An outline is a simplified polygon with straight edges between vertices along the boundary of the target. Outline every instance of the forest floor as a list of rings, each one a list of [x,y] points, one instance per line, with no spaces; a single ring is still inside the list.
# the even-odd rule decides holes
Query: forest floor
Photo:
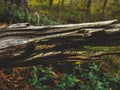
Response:
[[[33,69],[29,68],[14,68],[12,69],[0,69],[0,90],[31,90],[31,88],[28,82],[28,81],[31,76],[31,70]]]

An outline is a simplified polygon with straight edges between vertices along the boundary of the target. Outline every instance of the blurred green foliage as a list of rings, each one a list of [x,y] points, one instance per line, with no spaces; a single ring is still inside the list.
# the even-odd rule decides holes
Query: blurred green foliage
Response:
[[[0,3],[0,22],[11,23],[24,22],[28,21],[27,20],[27,15],[23,12],[21,8],[14,4],[10,5],[12,4],[9,2],[5,2],[5,0],[1,0]]]
[[[63,0],[53,0],[53,2],[51,6],[49,6],[49,0],[28,0],[28,5],[31,11],[36,11],[40,13],[42,15],[49,16],[47,17],[53,20],[57,21],[61,23],[72,23],[87,22],[96,21],[105,20],[116,19],[120,20],[120,0],[92,0],[89,7],[89,10],[87,10],[88,1],[91,1],[89,0],[64,0],[64,5],[62,7],[62,2]],[[106,4],[105,3],[104,5],[105,1],[107,1]],[[89,13],[86,12],[90,11],[89,12]]]
[[[63,6],[62,3],[63,0],[53,0],[53,1],[52,5],[49,5],[49,1],[51,0],[28,0],[29,14],[27,18],[27,15],[23,13],[22,9],[14,4],[15,5],[12,5],[8,2],[4,2],[7,0],[3,0],[1,1],[0,2],[0,22],[15,22],[13,23],[20,22],[24,22],[29,21],[37,25],[41,25],[41,24],[36,23],[36,17],[34,14],[35,12],[39,13],[40,17],[40,23],[45,23],[45,25],[50,23],[51,25],[51,21],[53,24],[57,22],[52,22],[55,21],[56,21],[60,23],[73,23],[88,22],[104,20],[117,19],[120,21],[120,0],[107,0],[107,2],[104,7],[104,4],[106,0],[92,0],[92,3],[91,1],[90,5],[88,9],[88,1],[90,0],[64,0]],[[32,19],[30,19],[30,16],[32,16]],[[48,20],[45,19],[48,18]],[[31,20],[33,21],[30,21]]]
[[[35,12],[36,13],[29,13],[28,17],[28,21],[33,25],[54,25],[59,24],[59,23],[55,21],[48,18],[47,16],[41,15],[39,13]]]

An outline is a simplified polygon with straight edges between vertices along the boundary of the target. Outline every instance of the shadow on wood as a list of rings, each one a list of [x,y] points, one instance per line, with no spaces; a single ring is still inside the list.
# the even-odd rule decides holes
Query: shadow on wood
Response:
[[[33,26],[28,23],[23,23],[13,24],[5,28],[0,29],[0,67],[15,67],[28,66],[41,64],[48,63],[64,62],[67,61],[67,62],[72,61],[80,61],[78,60],[87,61],[99,61],[101,57],[105,55],[109,55],[113,54],[120,55],[120,51],[119,50],[115,52],[103,52],[99,53],[99,51],[94,53],[94,54],[89,55],[85,54],[85,52],[89,52],[84,48],[84,45],[95,46],[119,46],[120,44],[120,24],[116,24],[117,20],[112,20],[108,21],[105,21],[89,23],[75,24],[60,25],[48,26]]]

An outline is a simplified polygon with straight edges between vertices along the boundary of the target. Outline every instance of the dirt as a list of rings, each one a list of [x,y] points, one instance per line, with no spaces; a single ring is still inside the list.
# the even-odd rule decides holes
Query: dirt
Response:
[[[29,68],[16,68],[12,69],[8,68],[10,69],[0,69],[0,90],[33,90],[30,86],[29,81],[28,81],[31,77],[31,70],[33,69]]]

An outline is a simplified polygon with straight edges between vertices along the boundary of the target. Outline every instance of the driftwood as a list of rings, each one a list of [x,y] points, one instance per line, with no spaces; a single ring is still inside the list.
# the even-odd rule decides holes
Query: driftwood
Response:
[[[112,20],[110,21],[104,21],[91,23],[73,24],[62,25],[46,26],[33,26],[28,23],[23,23],[13,24],[5,28],[0,29],[0,67],[11,67],[28,66],[42,64],[48,63],[52,63],[68,61],[80,61],[78,60],[87,61],[99,61],[102,56],[107,55],[115,55],[113,54],[120,56],[120,51],[111,52],[95,51],[91,55],[85,54],[90,51],[86,49],[82,46],[86,45],[93,46],[119,46],[120,44],[120,24],[116,24],[117,20]]]

